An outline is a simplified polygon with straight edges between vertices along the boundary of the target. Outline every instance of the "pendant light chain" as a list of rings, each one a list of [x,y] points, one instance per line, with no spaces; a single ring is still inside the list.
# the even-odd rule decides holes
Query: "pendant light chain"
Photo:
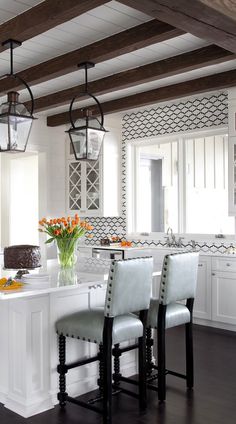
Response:
[[[15,74],[13,72],[13,44],[11,40],[10,45],[10,75],[11,75]]]

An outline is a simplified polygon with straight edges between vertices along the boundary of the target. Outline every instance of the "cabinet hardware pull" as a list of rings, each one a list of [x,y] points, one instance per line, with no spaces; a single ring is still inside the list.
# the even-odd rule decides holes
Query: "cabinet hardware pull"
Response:
[[[228,267],[232,265],[229,263],[227,263],[226,266],[228,266]]]
[[[215,273],[212,273],[212,276],[215,276]]]
[[[200,263],[199,265],[198,263],[198,267],[202,267],[204,265]]]

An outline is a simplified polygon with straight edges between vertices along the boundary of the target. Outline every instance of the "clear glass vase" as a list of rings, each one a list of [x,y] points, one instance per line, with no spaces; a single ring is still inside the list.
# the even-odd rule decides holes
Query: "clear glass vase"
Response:
[[[57,255],[59,264],[62,269],[73,268],[76,263],[77,259],[77,242],[78,240],[72,237],[70,238],[59,238],[56,240],[57,248]]]

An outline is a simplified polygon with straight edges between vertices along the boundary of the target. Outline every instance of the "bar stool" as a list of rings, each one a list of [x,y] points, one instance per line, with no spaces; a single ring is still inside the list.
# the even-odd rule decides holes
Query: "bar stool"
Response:
[[[195,252],[183,252],[166,255],[164,259],[160,284],[159,299],[151,299],[148,319],[147,328],[157,330],[157,337],[158,363],[157,368],[152,364],[150,352],[148,352],[148,369],[156,368],[158,370],[158,397],[160,401],[164,401],[166,397],[166,375],[170,374],[181,378],[186,379],[187,388],[192,388],[194,383],[193,364],[193,348],[192,325],[192,315],[197,279],[199,253]],[[181,325],[185,324],[186,362],[186,375],[182,374],[166,369],[166,360],[165,337],[166,329]],[[151,331],[147,330],[147,342],[148,346],[153,344],[151,337]],[[178,302],[185,301],[185,304]]]
[[[146,334],[147,358],[147,387],[158,392],[158,399],[163,402],[166,397],[166,374],[170,374],[185,379],[186,379],[188,389],[193,387],[193,349],[192,326],[192,314],[196,287],[199,253],[195,252],[183,252],[166,255],[163,263],[159,295],[159,299],[151,298],[150,306],[148,314]],[[185,324],[186,349],[186,375],[166,369],[165,346],[165,335],[166,329],[174,327]],[[125,350],[117,344],[113,352],[114,356],[114,380],[118,388],[120,381],[127,381],[120,373],[119,362],[119,358]],[[157,367],[152,360],[152,350],[153,344],[152,333],[152,329],[157,330],[158,363]],[[158,377],[158,387],[150,383]],[[133,345],[128,347],[129,351],[137,346]],[[157,369],[157,374],[152,374],[153,369]],[[178,303],[183,300],[185,303]]]
[[[59,375],[59,390],[58,397],[59,403],[63,408],[67,401],[97,412],[103,414],[103,424],[111,424],[112,384],[112,345],[137,338],[139,351],[139,403],[141,409],[146,409],[146,350],[145,335],[147,315],[150,302],[151,289],[153,265],[153,259],[149,257],[147,258],[138,258],[125,260],[113,261],[110,268],[106,294],[105,308],[100,307],[82,311],[65,317],[56,322],[56,328],[59,338],[59,364],[57,368]],[[102,387],[103,399],[103,408],[101,409],[93,405],[71,397],[66,392],[66,380],[65,375],[69,369],[87,364],[98,360],[102,362],[103,374],[100,379],[100,383]],[[94,357],[79,360],[70,364],[66,364],[66,337],[70,337],[75,338],[89,342],[99,344],[99,353]],[[125,390],[121,390],[128,394],[134,393]],[[132,313],[139,310],[139,316]]]

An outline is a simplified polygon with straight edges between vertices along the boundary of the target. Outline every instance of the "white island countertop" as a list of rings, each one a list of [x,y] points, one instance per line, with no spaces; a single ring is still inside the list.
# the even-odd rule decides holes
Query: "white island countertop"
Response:
[[[93,287],[95,283],[100,285],[107,283],[111,261],[102,259],[88,258],[79,258],[78,262],[76,265],[75,269],[71,269],[61,270],[56,259],[48,260],[41,268],[30,271],[30,278],[28,273],[24,279],[24,276],[19,280],[24,283],[24,286],[15,290],[0,290],[0,300],[5,300],[17,298],[22,298],[30,296],[37,296],[43,294],[65,290],[69,290],[86,287]],[[1,277],[14,277],[17,271],[11,270],[1,269]],[[161,275],[161,270],[154,270],[153,277]]]

